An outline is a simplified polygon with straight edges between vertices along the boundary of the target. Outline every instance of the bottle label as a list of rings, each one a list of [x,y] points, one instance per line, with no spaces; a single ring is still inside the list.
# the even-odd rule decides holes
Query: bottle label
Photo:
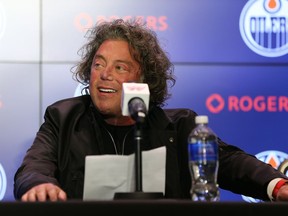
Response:
[[[205,162],[206,161],[214,161],[218,160],[218,146],[216,141],[211,141],[204,143],[200,141],[199,141],[195,143],[191,143],[188,145],[189,159],[191,161]]]

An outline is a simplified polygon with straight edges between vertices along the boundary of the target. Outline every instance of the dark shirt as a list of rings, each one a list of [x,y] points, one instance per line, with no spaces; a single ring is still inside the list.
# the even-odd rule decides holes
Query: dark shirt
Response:
[[[84,95],[59,101],[47,107],[44,117],[44,121],[39,130],[31,147],[27,152],[21,165],[15,174],[14,181],[14,193],[15,199],[20,199],[25,192],[37,184],[50,182],[58,185],[66,192],[69,199],[82,199],[83,195],[85,160],[85,155],[122,154],[124,142],[124,155],[134,153],[135,144],[133,140],[135,128],[127,127],[122,128],[107,125],[99,112],[93,106],[89,95]],[[195,126],[195,112],[189,109],[164,109],[154,106],[149,106],[149,112],[141,129],[143,137],[141,145],[142,151],[164,146],[166,147],[166,170],[165,197],[176,199],[190,199],[191,180],[188,165],[187,140],[189,133]],[[240,194],[264,200],[269,200],[267,193],[267,185],[272,179],[277,177],[286,178],[286,176],[277,171],[269,165],[246,153],[235,146],[226,144],[219,138],[219,159],[218,182],[221,188]],[[94,175],[101,175],[100,172]],[[124,136],[128,133],[124,141]]]

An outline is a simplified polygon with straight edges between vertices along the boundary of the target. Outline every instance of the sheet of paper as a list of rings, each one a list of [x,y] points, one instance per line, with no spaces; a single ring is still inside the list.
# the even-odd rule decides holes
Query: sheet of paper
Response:
[[[135,154],[126,156],[112,155],[96,155],[86,156],[85,165],[84,188],[83,200],[113,200],[115,192],[135,192]],[[166,147],[161,147],[147,151],[142,151],[142,186],[143,192],[161,192],[165,195],[165,180],[166,158]]]

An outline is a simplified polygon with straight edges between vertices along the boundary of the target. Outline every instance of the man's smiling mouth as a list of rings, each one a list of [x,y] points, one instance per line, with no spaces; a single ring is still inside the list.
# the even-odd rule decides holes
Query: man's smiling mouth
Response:
[[[102,92],[109,93],[113,93],[117,92],[117,91],[113,89],[109,89],[99,88],[99,91]]]

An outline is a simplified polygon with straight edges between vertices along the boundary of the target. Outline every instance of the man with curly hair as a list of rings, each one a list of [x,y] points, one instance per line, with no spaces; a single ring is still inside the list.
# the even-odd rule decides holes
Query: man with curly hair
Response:
[[[126,82],[147,83],[150,91],[150,100],[148,112],[143,127],[143,142],[141,146],[142,150],[149,150],[160,147],[166,146],[166,167],[165,190],[164,198],[175,199],[191,199],[190,193],[191,179],[188,164],[187,139],[190,132],[195,126],[196,113],[189,109],[164,109],[165,103],[170,96],[169,90],[175,83],[174,68],[166,53],[160,46],[156,34],[142,23],[135,21],[118,19],[110,22],[101,22],[88,32],[88,41],[81,49],[81,60],[73,69],[73,77],[85,86],[83,95],[58,101],[48,106],[44,115],[44,120],[31,146],[28,150],[21,165],[15,174],[14,183],[14,193],[15,199],[25,201],[50,201],[83,199],[85,160],[86,155],[100,155],[109,154],[128,155],[134,153],[133,132],[135,121],[129,116],[123,116],[121,110],[122,83]],[[287,176],[235,146],[225,143],[219,137],[219,162],[218,181],[220,188],[266,201],[288,200]]]

